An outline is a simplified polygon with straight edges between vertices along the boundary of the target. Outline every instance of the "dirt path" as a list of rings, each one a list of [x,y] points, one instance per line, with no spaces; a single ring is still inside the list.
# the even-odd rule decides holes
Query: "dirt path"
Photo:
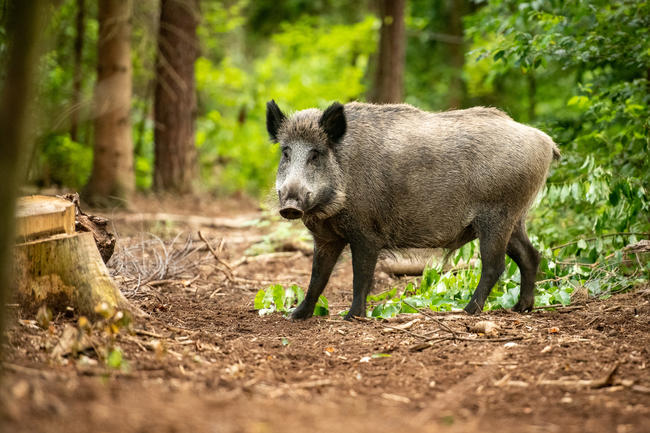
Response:
[[[648,288],[602,300],[592,300],[579,309],[564,311],[536,311],[525,316],[502,310],[473,318],[460,313],[435,316],[407,315],[392,321],[346,322],[335,316],[294,323],[277,314],[261,317],[251,308],[257,280],[289,279],[305,286],[309,277],[310,258],[298,253],[240,264],[234,272],[239,279],[231,282],[210,263],[199,266],[198,278],[142,287],[131,297],[151,318],[134,323],[132,334],[121,332],[115,339],[130,367],[125,371],[110,371],[97,356],[109,339],[97,336],[94,349],[86,349],[84,358],[52,357],[51,353],[67,325],[75,325],[75,318],[60,314],[45,331],[16,309],[6,344],[5,372],[1,390],[0,428],[7,432],[227,432],[344,431],[555,432],[647,432],[650,424],[650,292]],[[351,296],[349,260],[344,259],[327,291],[333,311],[346,308]],[[250,227],[207,231],[208,238],[258,239],[265,231]],[[500,327],[499,336],[490,338],[468,332],[477,322],[488,319]],[[232,262],[239,258],[249,242],[228,242],[223,256]],[[454,330],[458,339],[436,340],[424,346],[424,338],[452,336],[439,322]],[[379,278],[379,289],[406,283]]]

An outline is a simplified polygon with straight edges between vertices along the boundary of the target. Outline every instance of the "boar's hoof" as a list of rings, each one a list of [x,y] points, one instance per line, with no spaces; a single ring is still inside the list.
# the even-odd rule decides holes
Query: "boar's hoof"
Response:
[[[481,313],[483,308],[478,303],[473,300],[470,300],[470,302],[464,309],[465,312],[471,315],[477,315]]]
[[[297,219],[302,217],[303,215],[303,211],[297,208],[288,206],[282,209],[279,212],[281,216],[287,219]]]
[[[528,312],[532,311],[533,305],[534,305],[534,301],[525,301],[521,299],[520,299],[516,305],[512,308],[512,311],[520,313]]]
[[[307,308],[304,307],[304,304],[302,304],[299,306],[291,313],[290,318],[293,320],[305,320],[310,318],[313,314],[313,309],[312,307],[311,311]]]

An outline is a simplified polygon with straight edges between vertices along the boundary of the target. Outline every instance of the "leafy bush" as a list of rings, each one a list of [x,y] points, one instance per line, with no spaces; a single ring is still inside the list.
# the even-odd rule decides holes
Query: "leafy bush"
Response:
[[[39,144],[36,157],[37,163],[32,169],[33,171],[37,166],[41,177],[42,182],[71,187],[75,189],[81,189],[86,183],[91,173],[93,156],[92,155],[92,149],[80,143],[75,142],[71,140],[68,134],[63,135],[52,135],[44,137]]]
[[[261,289],[256,295],[254,301],[254,307],[258,310],[260,315],[265,315],[277,311],[289,315],[303,300],[305,296],[303,290],[296,285],[286,288],[278,284],[269,287],[268,289]],[[328,300],[321,295],[315,307],[314,316],[325,316],[329,314]]]
[[[274,97],[284,109],[301,109],[325,105],[333,100],[345,101],[360,98],[366,90],[363,81],[369,56],[375,48],[376,18],[369,17],[354,25],[326,25],[305,17],[294,24],[284,23],[268,44],[267,54],[251,62],[227,52],[219,62],[203,57],[196,62],[196,78],[201,114],[197,121],[196,141],[199,152],[202,182],[209,189],[229,193],[242,190],[257,197],[268,191],[273,181],[278,158],[277,146],[270,144],[265,127],[265,103]]]

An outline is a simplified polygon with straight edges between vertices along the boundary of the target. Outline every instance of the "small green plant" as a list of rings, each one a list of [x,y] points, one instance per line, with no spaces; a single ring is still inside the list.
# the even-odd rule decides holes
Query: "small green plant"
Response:
[[[305,296],[302,289],[295,284],[287,288],[279,284],[275,284],[266,289],[259,290],[254,299],[254,306],[261,316],[275,312],[279,312],[283,313],[287,316],[302,302]],[[313,312],[315,316],[325,316],[329,314],[328,300],[321,294]]]
[[[100,303],[95,306],[95,313],[100,317],[92,324],[85,316],[81,316],[78,321],[78,325],[81,330],[91,336],[94,330],[95,335],[105,338],[107,341],[105,347],[100,350],[95,349],[98,355],[103,358],[105,364],[108,369],[126,372],[130,372],[130,364],[125,358],[122,349],[116,343],[116,339],[122,330],[131,330],[132,323],[132,319],[130,315],[122,311],[113,309],[105,303]]]
[[[579,287],[586,287],[590,296],[606,299],[613,293],[629,289],[648,280],[650,273],[650,264],[629,267],[629,262],[620,250],[627,242],[636,242],[636,236],[629,234],[582,239],[553,248],[543,248],[539,272],[542,278],[537,280],[535,306],[569,305],[571,301],[571,294]],[[367,296],[368,317],[387,318],[402,313],[415,313],[417,308],[428,308],[435,311],[460,310],[466,306],[480,278],[481,268],[480,264],[476,266],[462,267],[442,272],[440,267],[425,269],[419,285],[410,282],[400,294],[395,288],[379,294]],[[519,297],[520,274],[516,264],[510,258],[506,258],[506,270],[486,301],[485,309],[513,308]],[[462,258],[467,264],[477,250],[475,241],[459,249],[451,260],[456,266]],[[603,258],[603,245],[613,240],[619,250]]]

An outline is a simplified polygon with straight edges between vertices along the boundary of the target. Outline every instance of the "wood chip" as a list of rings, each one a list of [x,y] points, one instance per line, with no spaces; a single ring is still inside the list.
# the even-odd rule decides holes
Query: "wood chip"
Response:
[[[473,324],[470,328],[470,332],[480,334],[484,334],[487,336],[498,336],[500,328],[497,324],[491,321],[480,321]]]
[[[382,392],[381,397],[387,400],[408,404],[412,401],[407,397],[394,394],[387,393],[383,393]]]

